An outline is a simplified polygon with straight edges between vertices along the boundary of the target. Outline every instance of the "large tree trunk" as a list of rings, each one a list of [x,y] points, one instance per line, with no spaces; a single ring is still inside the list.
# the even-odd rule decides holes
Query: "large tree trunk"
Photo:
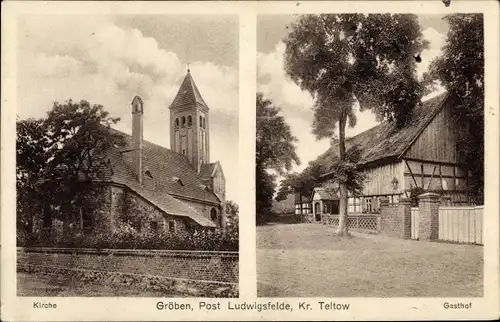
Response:
[[[345,182],[339,182],[340,192],[340,199],[339,220],[339,224],[336,233],[339,236],[348,236],[347,217],[347,186]],[[344,162],[345,150],[345,135],[346,117],[344,112],[339,121],[339,156],[340,162]]]

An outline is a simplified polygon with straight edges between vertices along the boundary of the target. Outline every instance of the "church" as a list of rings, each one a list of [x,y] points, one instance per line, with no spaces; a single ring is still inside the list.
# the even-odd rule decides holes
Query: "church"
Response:
[[[177,93],[170,106],[170,149],[150,142],[143,139],[143,115],[148,111],[139,95],[134,98],[131,105],[132,121],[132,136],[113,130],[123,136],[127,145],[113,148],[108,155],[110,162],[111,172],[106,181],[109,185],[110,198],[108,198],[111,223],[120,209],[120,198],[125,194],[132,199],[136,218],[141,218],[138,227],[141,231],[147,230],[175,232],[190,231],[202,228],[221,228],[225,226],[225,178],[221,165],[218,161],[210,162],[210,124],[209,109],[194,81],[189,69]]]
[[[123,218],[137,230],[144,233],[174,233],[193,232],[197,230],[224,228],[226,224],[225,201],[225,178],[221,165],[218,161],[210,162],[210,125],[209,108],[197,87],[189,69],[178,91],[169,108],[170,114],[170,149],[153,143],[143,139],[143,118],[148,109],[139,95],[134,97],[131,104],[132,124],[132,135],[113,129],[109,130],[122,139],[120,144],[115,144],[106,151],[109,166],[95,182],[102,187],[104,192],[104,205],[100,211],[99,219],[82,211],[72,221],[78,230],[91,231],[97,226],[109,231],[114,229]],[[63,229],[63,222],[54,219],[39,223],[40,227]]]

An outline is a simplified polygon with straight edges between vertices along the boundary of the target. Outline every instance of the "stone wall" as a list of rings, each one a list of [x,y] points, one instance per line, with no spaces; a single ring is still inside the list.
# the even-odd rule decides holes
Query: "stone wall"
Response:
[[[177,216],[172,216],[166,215],[153,205],[131,191],[129,189],[126,193],[126,198],[129,198],[133,208],[137,213],[137,217],[141,218],[141,231],[144,232],[155,229],[158,231],[170,232],[172,224],[176,233],[183,232],[186,230],[186,224],[184,219]],[[111,186],[111,215],[113,224],[116,221],[117,215],[122,209],[121,203],[123,202],[123,198],[124,188],[117,186]],[[152,227],[156,224],[156,228]]]
[[[64,278],[75,279],[86,282],[105,283],[109,285],[120,285],[135,286],[146,289],[162,289],[185,293],[189,296],[228,297],[237,296],[238,290],[238,252],[176,251],[118,250],[35,248],[18,248],[17,259],[17,271],[38,275],[55,275]]]

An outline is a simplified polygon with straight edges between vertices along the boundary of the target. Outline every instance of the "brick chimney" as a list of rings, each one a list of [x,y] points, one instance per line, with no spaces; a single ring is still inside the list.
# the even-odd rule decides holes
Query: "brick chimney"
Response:
[[[143,180],[143,166],[142,162],[143,146],[143,101],[139,96],[135,96],[131,104],[132,106],[132,150],[133,148],[132,157],[132,161],[133,169],[137,177],[139,183],[142,184]]]

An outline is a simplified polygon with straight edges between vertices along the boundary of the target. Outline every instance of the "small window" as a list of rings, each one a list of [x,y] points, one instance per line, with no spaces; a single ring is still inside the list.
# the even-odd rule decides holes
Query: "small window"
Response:
[[[158,231],[158,222],[156,221],[151,221],[150,223],[150,227],[151,231],[156,231],[154,232]]]
[[[215,222],[216,220],[217,222],[217,212],[215,208],[212,208],[210,212],[210,214],[211,220]]]
[[[202,128],[203,126],[203,119],[201,115],[199,118],[199,127]]]
[[[179,128],[179,120],[180,119],[176,118],[175,123],[175,128]]]
[[[180,184],[181,186],[185,186],[184,185],[181,179],[177,177],[173,176],[175,177],[172,177],[172,182]]]
[[[190,127],[192,126],[192,118],[190,114],[187,119],[187,126]]]
[[[175,222],[173,221],[169,221],[168,225],[169,229],[170,232],[174,233],[175,231]]]
[[[181,127],[184,128],[186,127],[186,118],[183,116],[181,120]]]
[[[203,127],[205,130],[206,126],[206,120],[207,119],[203,118]]]

